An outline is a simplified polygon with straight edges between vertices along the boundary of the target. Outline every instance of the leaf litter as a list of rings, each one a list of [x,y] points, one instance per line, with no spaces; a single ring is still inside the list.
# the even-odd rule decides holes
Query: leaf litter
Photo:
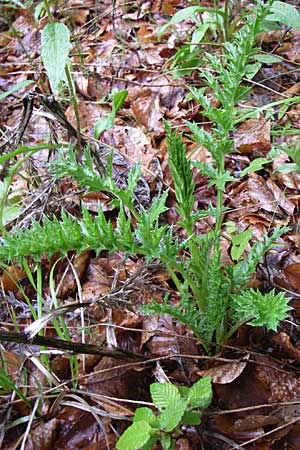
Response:
[[[48,410],[34,419],[24,449],[87,449],[114,448],[117,438],[127,424],[123,419],[130,415],[141,402],[149,402],[148,386],[156,375],[187,386],[208,373],[214,378],[214,407],[206,412],[201,429],[187,429],[175,446],[179,449],[213,448],[228,449],[235,443],[241,449],[244,442],[254,440],[246,447],[264,449],[299,448],[298,426],[299,408],[296,402],[300,399],[299,356],[299,324],[297,309],[279,332],[267,336],[243,326],[217,357],[207,357],[188,329],[166,316],[141,317],[137,306],[163,297],[172,288],[172,300],[176,305],[176,293],[166,271],[159,267],[149,268],[140,258],[124,260],[122,255],[94,255],[83,253],[72,260],[78,276],[77,281],[65,261],[57,264],[54,276],[61,307],[78,301],[80,284],[83,302],[117,292],[112,303],[90,305],[85,314],[87,328],[86,343],[106,344],[106,327],[113,326],[120,349],[146,356],[150,362],[133,363],[108,357],[91,356],[85,361],[79,354],[78,390],[71,385],[72,372],[66,355],[51,355],[51,368],[64,383],[55,398],[48,396],[46,379],[32,362],[26,361],[24,350],[16,344],[9,344],[3,354],[13,377],[25,367],[31,387],[38,383],[40,389],[30,392],[35,399],[40,394]],[[121,180],[132,164],[140,162],[148,191],[144,200],[148,206],[162,184],[169,185],[169,176],[163,119],[169,119],[173,127],[185,130],[184,120],[203,120],[198,106],[186,101],[187,84],[199,85],[198,76],[175,79],[161,69],[193,26],[189,21],[176,24],[177,38],[171,32],[159,41],[158,32],[168,16],[185,7],[185,2],[178,0],[162,2],[138,2],[125,12],[122,5],[103,2],[73,0],[59,3],[53,13],[71,25],[75,40],[71,53],[82,131],[92,140],[94,123],[110,111],[110,93],[112,89],[129,91],[112,129],[105,131],[101,137],[101,145],[108,150],[114,148],[121,156],[113,162]],[[231,183],[226,193],[227,219],[237,224],[239,231],[251,229],[258,240],[266,233],[271,223],[292,225],[293,233],[262,262],[252,283],[271,288],[280,286],[288,291],[296,305],[299,300],[299,236],[297,221],[299,206],[299,173],[276,173],[277,166],[289,160],[282,152],[268,164],[239,184]],[[0,82],[1,94],[24,80],[34,81],[43,94],[46,81],[40,59],[40,32],[47,21],[43,16],[34,21],[34,8],[10,10],[9,23],[1,25]],[[13,192],[21,179],[24,219],[20,208],[19,223],[24,226],[35,218],[57,214],[60,208],[77,217],[80,200],[93,212],[99,200],[108,214],[112,214],[103,195],[86,194],[64,180],[57,182],[53,189],[46,192],[47,178],[44,167],[49,156],[47,151],[32,162],[31,181],[15,176]],[[266,51],[284,58],[280,62],[262,67],[247,105],[261,106],[281,98],[278,92],[287,96],[298,95],[296,65],[299,61],[299,30],[279,30],[262,34],[259,39]],[[281,118],[276,109],[267,120],[248,119],[239,126],[234,137],[239,153],[226,162],[240,172],[256,157],[266,157],[272,146],[271,124],[299,128],[299,104],[287,107]],[[1,312],[3,327],[14,331],[14,320],[21,327],[30,324],[30,310],[23,311],[20,305],[28,296],[34,299],[34,292],[24,272],[16,264],[3,269],[1,303],[8,310]],[[48,135],[63,137],[66,143],[70,129],[40,105],[36,105],[22,141],[31,145],[44,142]],[[2,101],[0,123],[4,142],[17,131],[22,113],[22,97],[31,90],[31,85]],[[196,177],[196,202],[200,207],[214,202],[214,193],[202,176]],[[24,435],[24,425],[16,423],[5,435],[3,448],[12,448],[20,444]],[[42,262],[43,294],[47,298],[53,262],[45,257]],[[81,340],[79,314],[68,312],[67,322],[72,338]],[[30,413],[19,400],[9,410],[4,404],[3,411],[11,421]],[[75,107],[68,106],[61,91],[59,100],[68,122],[76,128]],[[209,162],[207,151],[192,144],[185,138],[189,151],[197,161]],[[230,248],[224,239],[222,261],[230,261]],[[214,224],[204,219],[198,227],[201,232],[209,231]],[[175,223],[172,208],[167,213],[167,223]],[[42,188],[30,183],[36,176],[42,179]],[[55,330],[48,324],[45,335],[55,336]],[[113,307],[112,325],[107,312],[107,307]],[[289,137],[279,137],[278,143],[288,141]],[[38,348],[32,344],[30,352],[37,352]]]

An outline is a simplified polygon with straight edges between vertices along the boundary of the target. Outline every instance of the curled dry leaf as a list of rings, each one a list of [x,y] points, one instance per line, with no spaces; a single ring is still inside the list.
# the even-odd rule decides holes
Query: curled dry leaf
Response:
[[[197,374],[203,376],[208,376],[212,377],[212,382],[219,384],[228,384],[232,382],[241,375],[247,365],[247,361],[242,361],[238,360],[240,361],[235,361],[228,363],[216,366],[209,369],[197,371]],[[247,354],[243,359],[248,360],[251,354]]]
[[[68,267],[67,271],[61,283],[60,282],[60,287],[56,295],[61,298],[65,298],[73,294],[77,289],[77,285],[72,268]],[[76,255],[72,263],[75,270],[78,276],[79,280],[81,279],[88,266],[91,256],[91,252],[88,250],[84,250],[80,255]],[[64,274],[60,274],[60,278]]]
[[[157,315],[151,315],[145,318],[143,325],[144,330],[142,334],[142,345],[147,342],[147,346],[151,353],[155,355],[160,356],[172,355],[180,353],[179,349],[179,345],[174,326],[171,316],[167,315],[155,316]]]

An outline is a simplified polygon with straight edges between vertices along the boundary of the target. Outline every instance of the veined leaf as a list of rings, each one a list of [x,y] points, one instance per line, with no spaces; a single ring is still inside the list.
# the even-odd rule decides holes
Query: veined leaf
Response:
[[[194,383],[189,392],[188,403],[191,407],[196,408],[194,407],[202,408],[206,408],[211,404],[213,394],[212,390],[211,381],[211,377],[204,377],[195,383]]]
[[[144,446],[148,441],[150,439],[151,435],[150,436],[151,426],[145,421],[138,421],[140,422],[135,422],[129,427],[125,431],[118,440],[116,444],[116,450],[137,450]]]
[[[144,421],[148,423],[149,425],[153,425],[156,421],[157,419],[155,415],[151,409],[147,407],[139,407],[141,408],[137,408],[135,412],[133,421],[135,422]]]
[[[159,417],[159,422],[160,428],[164,429],[167,433],[171,431],[178,426],[184,414],[187,405],[187,401],[179,397],[177,398],[173,398],[169,401],[168,406],[161,414]]]
[[[170,383],[154,383],[150,385],[150,391],[153,402],[157,408],[161,411],[166,408],[167,408],[170,403],[175,399],[180,399],[179,391],[176,386]]]

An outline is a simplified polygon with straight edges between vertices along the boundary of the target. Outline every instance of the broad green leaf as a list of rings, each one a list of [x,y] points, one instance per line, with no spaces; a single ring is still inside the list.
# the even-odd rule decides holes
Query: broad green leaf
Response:
[[[270,54],[258,53],[253,56],[253,59],[261,63],[270,64],[281,62],[282,62],[282,58],[276,55]]]
[[[240,174],[241,177],[245,176],[247,174],[252,172],[256,172],[262,169],[264,165],[270,163],[271,161],[265,158],[257,158],[252,161],[251,161],[250,165],[243,170]]]
[[[190,388],[186,386],[178,386],[178,389],[182,398],[187,399],[190,391]]]
[[[209,22],[204,22],[204,23],[197,27],[197,28],[193,33],[191,42],[190,51],[194,50],[193,49],[192,45],[199,44],[203,38],[205,34],[209,28],[210,24]]]
[[[113,96],[112,103],[112,109],[111,113],[106,116],[102,118],[97,120],[94,126],[94,132],[93,132],[95,139],[98,139],[103,132],[113,127],[115,119],[116,114],[118,111],[122,106],[128,94],[128,90],[123,90],[118,92]]]
[[[157,441],[159,436],[156,433],[152,435],[148,441],[142,448],[142,450],[151,450],[153,449],[155,444]]]
[[[153,402],[155,405],[160,411],[168,407],[168,406],[172,400],[176,399],[180,399],[180,395],[178,390],[176,386],[170,383],[154,383],[150,385],[150,391]]]
[[[140,421],[134,423],[126,429],[124,433],[120,437],[116,444],[116,450],[135,450],[139,449],[145,445],[151,437],[150,432],[152,429],[150,425],[145,421]]]
[[[274,21],[282,23],[294,29],[300,29],[300,15],[296,8],[290,4],[285,2],[279,1],[275,1],[270,9],[271,13],[267,16],[266,21]]]
[[[20,207],[19,207],[15,205],[8,205],[10,206],[5,206],[3,210],[2,219],[3,225],[5,225],[11,221],[15,219],[19,216],[20,212]]]
[[[169,434],[165,434],[167,435],[163,435],[160,439],[160,442],[163,450],[167,450],[171,449],[172,444],[172,440],[170,435]]]
[[[183,416],[182,421],[184,425],[199,425],[201,422],[201,412],[199,411],[186,411]]]
[[[116,114],[118,111],[122,106],[128,94],[128,91],[126,90],[122,90],[118,92],[113,96],[112,104],[113,106],[113,110],[114,110]]]
[[[159,422],[160,428],[164,429],[167,433],[171,431],[178,426],[184,414],[187,405],[187,401],[179,397],[180,398],[174,398],[170,399],[167,407],[161,414],[158,418]]]
[[[188,400],[188,404],[192,407],[206,408],[211,404],[213,394],[212,390],[211,381],[211,377],[204,377],[199,380],[190,388],[190,392]]]
[[[55,91],[60,81],[65,80],[65,68],[70,48],[70,34],[67,26],[62,23],[48,23],[44,28],[42,32],[42,43],[41,56],[49,79],[52,91]]]
[[[260,69],[261,67],[261,63],[259,62],[255,62],[257,63],[248,64],[246,65],[245,70],[245,76],[249,79],[251,80],[257,73]]]
[[[18,83],[12,87],[12,88],[5,92],[1,94],[0,95],[0,101],[9,96],[15,92],[24,88],[34,83],[34,81],[30,80],[25,80],[19,83]]]
[[[236,261],[239,260],[249,242],[252,237],[252,231],[250,230],[246,230],[232,237],[232,244],[231,255],[232,259]]]
[[[114,114],[111,112],[110,114],[102,118],[97,120],[94,126],[94,129],[93,134],[95,139],[98,139],[103,132],[113,127],[115,118],[115,114]]]
[[[147,407],[139,407],[141,408],[137,408],[135,412],[133,422],[145,421],[146,422],[151,425],[153,425],[156,421],[157,420],[155,415],[151,409]]]
[[[280,165],[279,165],[276,170],[276,172],[280,172],[281,173],[286,174],[294,172],[298,172],[300,171],[300,167],[298,164],[294,163],[285,163]]]

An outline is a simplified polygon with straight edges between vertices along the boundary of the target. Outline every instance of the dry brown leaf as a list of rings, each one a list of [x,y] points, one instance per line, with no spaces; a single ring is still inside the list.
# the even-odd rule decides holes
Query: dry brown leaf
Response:
[[[32,430],[29,435],[26,442],[25,450],[52,450],[55,446],[55,441],[58,431],[59,422],[55,417],[49,421],[45,423],[46,422],[40,422],[37,427]]]
[[[58,298],[65,298],[72,295],[77,289],[77,284],[72,268],[68,267],[66,274],[65,274],[57,294]],[[88,266],[91,256],[91,251],[85,249],[80,255],[76,255],[72,263],[75,270],[78,276],[79,280],[81,279]],[[59,281],[60,279],[63,274],[59,274]]]
[[[272,336],[272,342],[273,342],[279,347],[279,351],[284,354],[285,358],[287,355],[287,357],[292,358],[298,361],[300,360],[300,350],[293,345],[290,339],[289,335],[283,332],[279,332],[281,333],[276,333],[276,335]]]
[[[22,279],[26,277],[26,272],[17,265],[15,263],[14,265],[7,267],[9,268],[5,271],[3,273],[0,280],[3,288],[5,292],[13,291],[18,288],[18,284]]]
[[[267,119],[248,119],[239,127],[235,133],[234,140],[236,149],[243,154],[250,154],[259,155],[264,154],[271,149],[271,121]]]
[[[180,353],[178,339],[176,335],[176,331],[174,327],[173,321],[171,316],[167,315],[156,316],[152,315],[144,319],[143,328],[144,329],[143,333],[142,342],[147,342],[147,347],[151,353],[155,355],[160,356],[172,355]]]
[[[85,24],[87,20],[87,18],[89,14],[89,9],[86,8],[86,1],[78,0],[70,0],[66,6],[65,11],[65,15],[71,18],[73,22],[77,23],[81,25]]]
[[[256,365],[256,372],[259,380],[268,388],[269,392],[268,403],[281,402],[285,402],[293,400],[300,399],[300,377],[292,373],[284,372],[274,367],[274,361],[270,359],[269,361],[265,356],[263,360],[264,365]],[[269,363],[270,366],[266,365]]]
[[[263,427],[271,425],[275,425],[279,423],[279,419],[275,417],[270,416],[258,415],[260,414],[256,415],[249,415],[241,419],[236,420],[229,430],[231,432],[236,432],[256,430]]]
[[[132,103],[131,108],[132,113],[138,122],[144,126],[147,130],[156,131],[161,130],[162,126],[161,122],[164,112],[164,108],[161,107],[159,96],[154,94],[150,91],[149,91]]]
[[[239,377],[244,370],[247,365],[247,361],[243,362],[239,361],[234,361],[232,362],[213,367],[209,369],[197,371],[197,374],[203,376],[208,376],[212,377],[212,382],[219,384],[227,384],[232,383],[235,379]],[[249,359],[250,355],[251,354],[247,354],[243,359]]]
[[[271,212],[279,212],[279,206],[286,213],[289,215],[293,214],[295,207],[292,201],[290,201],[280,189],[272,180],[268,179],[266,183],[265,178],[255,173],[251,173],[248,180],[249,195],[253,201],[258,202],[261,208]]]
[[[284,268],[283,272],[285,276],[290,284],[293,290],[299,291],[300,289],[300,263],[293,263]]]

